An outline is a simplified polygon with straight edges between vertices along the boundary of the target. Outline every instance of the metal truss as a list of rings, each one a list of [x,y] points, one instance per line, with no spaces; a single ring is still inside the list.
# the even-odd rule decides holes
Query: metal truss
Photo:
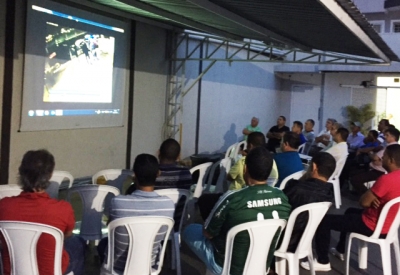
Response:
[[[280,63],[330,65],[388,65],[381,60],[364,57],[347,55],[317,51],[306,51],[299,49],[279,47],[275,45],[268,45],[261,42],[253,40],[235,41],[211,35],[194,32],[186,32],[172,34],[169,54],[170,66],[167,96],[166,100],[167,104],[164,128],[164,138],[170,137],[178,139],[182,142],[182,130],[183,98],[199,81],[217,61],[222,62],[267,62]],[[192,61],[208,61],[206,66],[195,79],[188,83],[185,75],[186,63]]]

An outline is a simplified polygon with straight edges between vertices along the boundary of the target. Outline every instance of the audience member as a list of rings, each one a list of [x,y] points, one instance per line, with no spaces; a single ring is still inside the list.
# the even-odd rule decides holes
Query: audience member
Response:
[[[372,151],[368,152],[371,159],[369,170],[367,173],[364,169],[357,171],[353,172],[354,174],[350,179],[350,183],[359,194],[363,194],[367,189],[364,184],[365,182],[374,181],[378,179],[381,176],[386,173],[385,169],[382,165],[382,159],[385,149],[392,145],[397,144],[399,139],[400,133],[396,128],[388,128],[385,132],[385,140],[387,147],[383,149],[376,153]]]
[[[349,133],[349,131],[345,128],[339,128],[333,136],[333,140],[334,140],[336,144],[333,144],[326,152],[330,154],[331,154],[335,159],[337,163],[341,158],[346,157],[347,157],[348,153],[348,149],[346,141],[348,137]]]
[[[332,183],[327,182],[334,172],[336,167],[336,161],[331,155],[325,152],[320,152],[315,154],[311,161],[309,168],[305,176],[298,180],[292,179],[288,181],[283,191],[289,199],[289,202],[292,207],[292,211],[299,207],[309,203],[322,202],[333,202],[334,198]],[[308,222],[308,213],[302,213],[297,218],[293,230],[288,249],[288,251],[294,253]]]
[[[349,149],[349,153],[352,154],[352,158],[354,156],[358,148],[359,148],[364,145],[364,140],[365,136],[360,132],[361,128],[361,123],[359,122],[352,122],[350,126],[351,132],[352,133],[348,135],[347,141]]]
[[[298,121],[294,121],[293,124],[292,128],[292,132],[293,132],[299,135],[300,141],[300,145],[301,145],[307,142],[307,141],[305,137],[302,132],[303,130],[303,126],[302,122]]]
[[[244,140],[247,140],[249,134],[251,134],[253,132],[262,132],[260,127],[258,126],[259,122],[259,118],[255,117],[254,116],[251,120],[251,124],[246,126],[246,128],[244,128],[242,132],[244,136]]]
[[[280,146],[280,144],[282,137],[284,133],[290,131],[290,130],[286,125],[285,127],[286,119],[284,116],[280,116],[277,120],[277,125],[271,127],[266,136],[268,139],[267,146],[266,148],[270,151],[275,153],[276,152],[276,148]]]
[[[357,150],[356,155],[357,159],[364,159],[365,157],[368,158],[368,164],[370,161],[368,154],[369,152],[374,150],[374,149],[380,145],[380,143],[378,140],[378,132],[375,130],[370,130],[368,133],[367,137],[365,138],[363,142],[364,144]],[[362,161],[362,162],[358,160],[357,162],[360,164],[363,163],[365,163],[365,161]]]
[[[263,147],[258,147],[251,150],[246,158],[244,171],[247,187],[237,191],[228,192],[223,195],[213,209],[211,213],[203,226],[199,224],[192,224],[187,227],[183,234],[183,240],[187,243],[189,247],[206,265],[207,269],[216,274],[221,274],[225,255],[226,241],[226,237],[229,230],[234,226],[248,222],[255,221],[260,217],[264,219],[288,219],[290,211],[290,206],[286,197],[280,189],[269,187],[266,183],[272,168],[273,163],[273,159],[270,153]],[[234,242],[230,272],[233,275],[239,275],[243,274],[243,270],[250,243],[249,235],[245,232],[237,235]],[[272,244],[267,262],[267,268],[269,267],[274,250],[274,244]]]
[[[313,119],[309,119],[305,122],[304,127],[303,135],[305,136],[306,140],[306,144],[304,148],[302,153],[307,154],[309,154],[308,153],[313,142],[315,138],[315,136],[313,128],[315,124],[314,120]]]
[[[315,139],[309,151],[309,155],[311,156],[317,152],[321,151],[321,150],[326,148],[332,140],[332,137],[330,133],[332,127],[336,120],[332,118],[328,118],[325,125],[326,129],[321,131]]]
[[[19,178],[18,182],[22,189],[21,194],[17,196],[4,198],[0,200],[0,221],[18,221],[39,223],[55,227],[61,230],[64,234],[64,247],[62,252],[61,267],[63,275],[72,271],[77,275],[84,275],[84,259],[86,244],[80,237],[72,236],[72,231],[75,225],[75,221],[73,209],[68,202],[51,199],[45,190],[49,185],[49,179],[51,178],[55,165],[55,161],[53,155],[46,150],[26,151],[19,167]],[[44,234],[39,239],[36,249],[39,274],[54,274],[54,266],[55,241],[52,236]],[[11,272],[8,249],[4,247],[2,251],[4,274],[9,275]],[[2,245],[7,246],[2,235]]]
[[[293,132],[286,132],[283,137],[282,141],[281,146],[282,153],[278,153],[273,156],[277,166],[278,172],[279,177],[275,187],[279,187],[282,181],[288,176],[296,172],[301,171],[304,169],[302,162],[297,151],[300,144],[300,140],[299,135]]]
[[[379,132],[378,137],[378,141],[382,144],[386,143],[385,142],[385,140],[384,133],[387,128],[388,129],[390,124],[388,119],[381,119],[378,124],[378,130]]]
[[[133,169],[135,180],[135,184],[137,188],[131,195],[119,195],[112,199],[110,213],[109,222],[119,218],[141,216],[164,216],[172,218],[175,210],[174,203],[171,199],[165,196],[161,196],[154,192],[155,181],[159,173],[159,165],[157,160],[154,156],[147,154],[139,154],[134,161]],[[114,269],[120,272],[124,271],[129,245],[129,237],[125,228],[116,228],[114,259]],[[156,264],[155,260],[159,250],[159,243],[163,236],[166,232],[166,228],[162,227],[156,238],[153,248],[153,259],[152,266]],[[104,261],[108,238],[103,238],[98,245],[98,252],[102,263]]]
[[[384,169],[388,170],[388,174],[380,177],[370,190],[366,191],[362,196],[360,200],[360,205],[365,209],[351,208],[347,209],[343,215],[326,215],[317,229],[315,237],[316,251],[317,257],[314,262],[314,267],[315,271],[329,271],[331,268],[329,260],[330,232],[332,230],[340,232],[340,238],[335,248],[331,248],[330,252],[343,261],[344,257],[346,237],[348,233],[353,232],[369,236],[374,232],[381,211],[385,204],[391,200],[400,196],[400,188],[397,187],[400,180],[400,144],[388,146],[384,153],[382,161]],[[392,207],[387,216],[382,229],[382,235],[387,234],[391,224],[398,211],[398,207]],[[310,267],[308,262],[302,262],[301,266],[309,271]]]

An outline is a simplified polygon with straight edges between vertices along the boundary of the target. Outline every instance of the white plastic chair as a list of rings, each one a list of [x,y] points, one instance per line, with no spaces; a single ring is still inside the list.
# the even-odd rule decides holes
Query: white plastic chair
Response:
[[[306,144],[307,143],[304,143],[298,147],[297,152],[302,153],[303,153],[303,150]]]
[[[84,185],[74,186],[68,189],[66,200],[71,202],[71,197],[73,193],[78,193],[83,203],[82,218],[80,225],[79,235],[86,241],[93,240],[100,240],[103,234],[102,231],[103,223],[102,225],[103,206],[104,200],[106,196],[110,193],[116,196],[120,194],[119,190],[115,187],[104,185],[92,185]],[[74,234],[79,231],[74,230]],[[76,223],[79,225],[79,222]]]
[[[26,275],[39,275],[37,259],[37,243],[41,235],[44,233],[48,234],[54,237],[55,241],[54,270],[54,275],[62,275],[62,259],[63,239],[64,235],[62,231],[57,228],[48,225],[36,223],[13,221],[0,221],[0,230],[6,241],[9,252],[11,264],[11,274]],[[67,274],[69,275],[73,275],[73,271]]]
[[[197,182],[195,185],[195,189],[193,194],[193,198],[199,198],[203,192],[203,190],[205,187],[205,181],[207,172],[209,172],[210,168],[210,166],[214,163],[210,162],[208,162],[196,166],[190,169],[192,176],[195,171],[199,171],[199,177]]]
[[[52,176],[49,181],[57,182],[60,186],[65,179],[67,179],[69,183],[68,184],[68,188],[71,188],[73,184],[74,180],[74,178],[71,173],[67,172],[68,171],[64,171],[54,170]]]
[[[400,223],[400,213],[398,212],[400,208],[400,197],[393,199],[386,203],[381,212],[375,229],[372,235],[368,237],[364,235],[356,233],[351,233],[348,240],[346,258],[346,275],[349,275],[349,264],[352,239],[355,238],[359,240],[358,245],[358,253],[359,269],[367,269],[368,251],[368,247],[367,243],[374,243],[380,245],[381,252],[383,275],[391,275],[391,256],[390,245],[393,244],[395,254],[397,270],[397,274],[400,274],[400,251],[398,235],[398,231]],[[388,213],[392,206],[397,212],[388,232],[386,238],[379,238]]]
[[[172,242],[172,267],[173,271],[176,267],[177,275],[181,275],[180,245],[181,241],[180,235],[181,229],[183,224],[186,219],[186,205],[189,200],[190,196],[190,191],[183,189],[161,189],[159,190],[155,190],[156,193],[162,196],[166,196],[170,198],[174,202],[175,206],[175,212],[178,203],[184,203],[184,206],[182,210],[181,220],[179,222],[179,228],[176,232],[175,230],[170,234],[170,238]],[[185,197],[185,202],[181,201],[181,197]]]
[[[371,189],[373,185],[374,185],[376,181],[368,181],[370,182],[365,182],[364,185],[365,185],[367,189]]]
[[[247,147],[247,141],[243,141],[236,143],[236,146],[234,151],[233,154],[232,158],[236,161],[241,150],[241,146],[243,145],[243,149],[244,151]]]
[[[18,196],[22,191],[21,187],[17,185],[0,185],[0,199],[7,197]]]
[[[330,179],[329,178],[328,182],[331,182],[333,185],[335,201],[335,206],[338,210],[339,209],[342,203],[341,200],[340,183],[339,178],[345,164],[347,157],[347,155],[338,160],[336,163],[336,168]]]
[[[102,176],[104,177],[106,181],[110,180],[114,180],[120,176],[123,172],[123,169],[104,169],[106,170],[102,170],[96,173],[92,176],[92,182],[93,184],[97,184],[97,179]]]
[[[233,145],[229,146],[225,154],[225,158],[229,158],[227,157],[233,158],[233,154],[235,151],[235,150],[237,143],[234,143],[236,144],[231,144]]]
[[[229,275],[232,257],[233,245],[235,236],[240,232],[247,230],[250,237],[250,245],[244,268],[242,275],[266,275],[266,263],[270,247],[277,244],[272,244],[275,235],[279,230],[278,239],[286,224],[286,221],[281,219],[269,219],[267,220],[255,221],[241,224],[234,227],[229,230],[226,240],[225,256],[223,269],[221,275]],[[207,274],[213,274],[211,271],[207,270]]]
[[[275,160],[273,160],[273,166],[270,174],[267,180],[267,184],[272,187],[275,186],[279,179],[279,174]]]
[[[100,275],[112,275],[117,274],[114,270],[114,249],[115,229],[120,226],[124,226],[127,230],[130,240],[125,269],[123,275],[133,274],[142,275],[155,275],[160,273],[163,263],[165,250],[167,245],[167,240],[173,226],[174,222],[170,217],[146,216],[144,217],[134,217],[122,218],[112,221],[108,226],[109,233],[107,262],[102,267],[100,271]],[[168,227],[167,232],[164,237],[159,254],[157,268],[155,271],[151,266],[152,260],[152,254],[154,241],[160,229],[164,225]]]
[[[276,258],[276,273],[284,275],[286,274],[286,261],[288,262],[289,272],[290,275],[299,275],[299,260],[307,256],[310,263],[311,274],[315,275],[315,271],[313,265],[312,242],[315,232],[322,219],[325,215],[332,203],[328,202],[320,202],[318,203],[312,203],[301,206],[293,210],[289,218],[281,246],[274,254]],[[307,212],[309,213],[308,223],[294,253],[287,251],[292,234],[296,219],[300,213]]]
[[[206,187],[204,188],[204,192],[218,193],[222,193],[228,190],[228,186],[224,183],[226,183],[226,176],[229,171],[231,167],[232,159],[230,158],[225,158],[217,162],[212,165],[208,174]],[[214,175],[218,167],[219,171],[219,174],[215,185],[212,185],[213,179],[214,179]]]
[[[280,190],[283,190],[285,187],[288,181],[292,179],[296,179],[297,180],[301,178],[306,172],[305,170],[301,170],[301,171],[296,172],[288,176],[284,179],[282,181],[279,187]]]

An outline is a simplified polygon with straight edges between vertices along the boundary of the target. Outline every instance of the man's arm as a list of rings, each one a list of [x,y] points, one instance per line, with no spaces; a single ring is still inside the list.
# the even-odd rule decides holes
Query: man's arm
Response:
[[[71,231],[67,231],[69,232],[64,233],[64,237],[65,239],[71,236],[72,236],[73,232]]]
[[[251,131],[246,128],[244,128],[242,132],[244,135],[248,135],[252,133],[252,131]]]
[[[380,205],[380,201],[378,197],[370,190],[367,190],[361,197],[359,202],[362,207],[367,208],[373,207],[373,208],[377,209]]]

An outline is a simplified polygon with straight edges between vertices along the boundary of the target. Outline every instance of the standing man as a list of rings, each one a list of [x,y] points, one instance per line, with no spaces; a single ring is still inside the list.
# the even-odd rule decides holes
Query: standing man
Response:
[[[246,128],[244,128],[242,132],[244,136],[244,140],[247,140],[249,134],[251,134],[253,132],[262,132],[260,127],[258,126],[259,122],[259,118],[255,117],[254,116],[251,120],[251,124],[246,126]]]
[[[277,125],[271,127],[266,136],[268,139],[267,146],[266,146],[269,151],[276,153],[276,148],[280,146],[280,142],[284,133],[290,131],[290,130],[285,124],[287,119],[283,116],[279,116],[277,120]]]
[[[263,147],[257,147],[250,151],[246,158],[244,171],[247,187],[240,190],[225,193],[214,207],[211,213],[203,226],[199,224],[192,224],[188,226],[184,232],[182,237],[192,251],[206,264],[207,268],[215,274],[221,274],[225,255],[226,243],[226,237],[230,229],[237,225],[249,222],[256,221],[260,218],[267,219],[288,219],[291,208],[286,197],[281,190],[268,186],[267,181],[272,168],[273,160],[271,154]],[[235,275],[242,275],[250,243],[249,235],[246,233],[240,233],[235,237],[231,263],[230,274]],[[268,258],[266,268],[270,267],[271,259]],[[272,256],[274,251],[274,243],[270,247],[273,249],[269,255]]]
[[[0,200],[0,221],[17,221],[38,223],[56,227],[64,233],[64,244],[62,253],[61,266],[63,275],[72,271],[77,275],[84,275],[84,258],[86,245],[83,239],[71,235],[75,225],[74,213],[71,205],[67,201],[51,199],[45,190],[49,186],[51,177],[55,166],[55,161],[53,155],[46,150],[29,151],[24,154],[19,170],[19,184],[23,191],[17,196],[4,198]],[[36,250],[39,274],[54,274],[55,241],[53,237],[47,234],[43,234],[39,239]],[[8,251],[4,246],[2,252],[3,259],[4,275],[10,275],[10,263]],[[4,238],[1,244],[5,245]]]
[[[381,211],[385,204],[391,200],[400,196],[400,190],[399,186],[400,180],[400,144],[388,146],[383,155],[383,167],[388,171],[388,175],[382,175],[376,182],[373,187],[364,193],[360,199],[360,205],[365,209],[354,208],[350,208],[345,211],[344,215],[326,215],[317,229],[315,237],[316,251],[317,257],[314,262],[314,267],[315,271],[327,271],[331,270],[329,258],[329,252],[344,262],[345,243],[348,232],[353,232],[369,236],[374,232]],[[382,229],[382,234],[387,234],[391,224],[398,212],[398,206],[393,206],[388,213]],[[329,249],[330,241],[330,234],[331,230],[340,232],[340,237],[336,247]],[[309,262],[302,262],[301,266],[309,271],[310,267]]]

